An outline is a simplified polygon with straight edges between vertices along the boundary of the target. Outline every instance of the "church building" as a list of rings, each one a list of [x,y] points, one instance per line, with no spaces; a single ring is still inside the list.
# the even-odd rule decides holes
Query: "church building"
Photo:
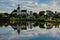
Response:
[[[18,14],[16,15],[21,14],[26,14],[27,12],[27,10],[21,10],[20,6],[19,4],[16,10],[15,8],[12,12],[12,14]]]
[[[20,7],[20,5],[18,5],[17,9],[14,9],[11,14],[17,14],[17,15],[21,14],[27,17],[28,18],[32,16],[32,10],[31,12],[27,10],[22,10]]]

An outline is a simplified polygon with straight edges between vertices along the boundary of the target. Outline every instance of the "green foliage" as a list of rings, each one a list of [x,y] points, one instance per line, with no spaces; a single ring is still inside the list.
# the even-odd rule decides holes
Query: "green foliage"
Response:
[[[46,11],[40,11],[39,14],[41,16],[43,16],[45,12]]]
[[[35,11],[33,14],[34,18],[40,18],[40,17]]]

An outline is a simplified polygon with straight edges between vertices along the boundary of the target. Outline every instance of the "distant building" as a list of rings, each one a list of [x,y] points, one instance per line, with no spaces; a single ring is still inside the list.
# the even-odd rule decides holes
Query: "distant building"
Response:
[[[28,10],[21,10],[20,5],[18,5],[17,9],[14,9],[11,14],[18,14],[16,15],[23,14],[25,16],[27,17],[25,18],[33,17],[32,11],[28,12]],[[30,15],[27,15],[28,14]]]
[[[33,13],[34,12],[30,11],[30,18],[33,18]]]
[[[18,14],[16,15],[21,14],[26,14],[27,12],[27,10],[22,10],[21,11],[20,6],[19,4],[16,10],[14,9],[12,12],[12,14]]]

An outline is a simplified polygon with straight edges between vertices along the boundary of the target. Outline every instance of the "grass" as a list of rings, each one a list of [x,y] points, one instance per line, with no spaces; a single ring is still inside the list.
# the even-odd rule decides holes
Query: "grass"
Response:
[[[15,21],[32,21],[43,22],[47,22],[56,23],[60,23],[60,22],[59,18],[58,20],[49,20],[45,19],[33,18],[15,18]],[[12,20],[13,20],[13,19],[12,18]]]

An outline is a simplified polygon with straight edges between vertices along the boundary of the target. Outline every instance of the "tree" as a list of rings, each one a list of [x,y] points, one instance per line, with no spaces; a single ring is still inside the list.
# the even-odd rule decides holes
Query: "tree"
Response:
[[[49,15],[51,16],[55,14],[50,10],[46,10],[48,16]]]
[[[39,14],[41,16],[43,16],[45,12],[46,11],[40,11]]]
[[[39,15],[35,12],[34,11],[33,15],[35,18],[39,18]]]
[[[54,18],[56,19],[60,19],[60,13],[56,11],[55,12]]]
[[[33,15],[36,16],[37,14],[38,13],[34,12]]]
[[[12,14],[11,12],[10,17],[17,17],[17,14]]]

